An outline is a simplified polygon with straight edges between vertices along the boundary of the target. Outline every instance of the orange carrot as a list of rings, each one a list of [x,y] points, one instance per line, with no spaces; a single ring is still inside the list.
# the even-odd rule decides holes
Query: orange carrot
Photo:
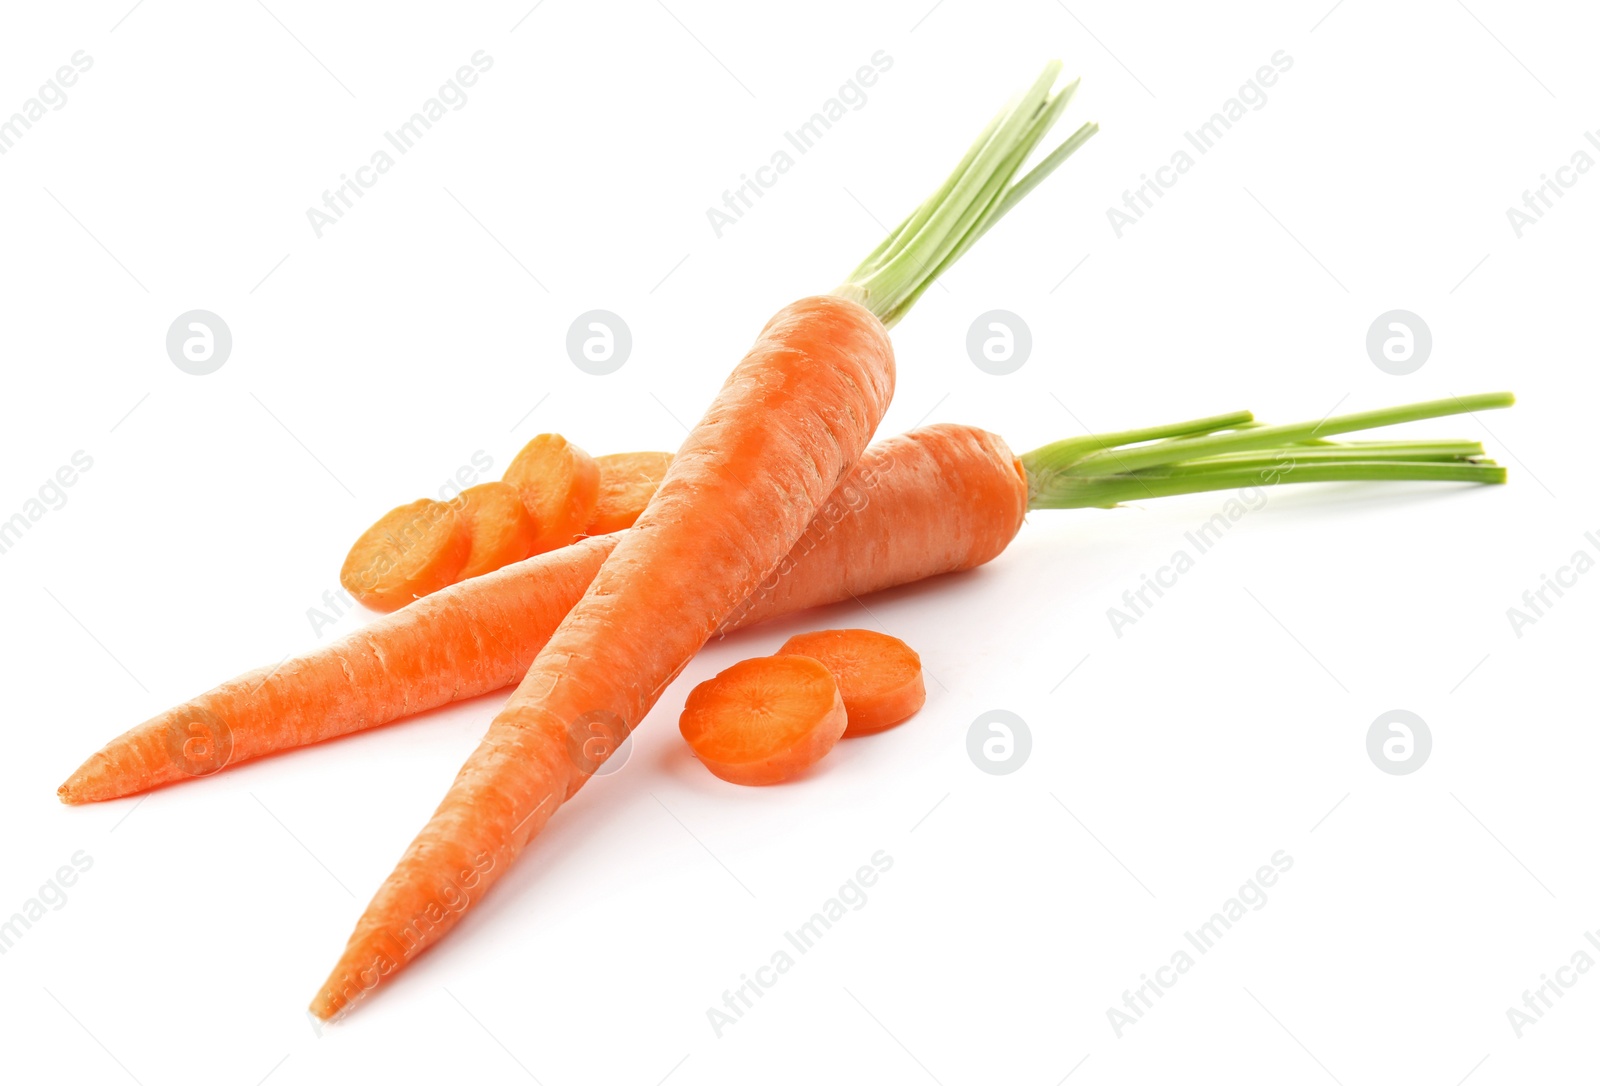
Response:
[[[457,581],[473,578],[534,555],[538,539],[538,529],[518,490],[505,482],[492,481],[464,489],[457,500],[469,528],[471,548],[467,561],[456,577]]]
[[[635,452],[604,455],[595,459],[600,471],[599,498],[585,534],[597,535],[625,529],[633,525],[654,494],[672,460],[672,454],[661,452]]]
[[[680,719],[680,733],[707,769],[723,780],[742,785],[769,785],[788,779],[812,766],[830,751],[847,727],[846,708],[833,673],[820,661],[803,655],[778,655],[742,661],[697,685],[689,695]]]
[[[205,774],[264,755],[349,734],[517,683],[567,612],[576,604],[620,536],[593,537],[436,592],[335,642],[273,667],[254,670],[140,724],[87,760],[58,790],[65,803],[83,803],[116,798]],[[969,427],[938,423],[874,445],[832,496],[787,558],[723,630],[745,627],[776,616],[983,564],[999,554],[1022,526],[1028,489],[1013,452],[995,435]]]
[[[534,553],[541,553],[573,542],[588,524],[598,499],[599,471],[594,459],[581,449],[557,434],[540,434],[531,440],[515,457],[503,475],[504,481],[517,488],[537,527]]]
[[[1271,484],[1383,477],[1501,483],[1506,474],[1473,442],[1302,444],[1307,433],[1343,433],[1373,425],[1509,406],[1510,394],[1485,394],[1367,413],[1320,419],[1289,428],[1253,426],[1250,412],[1057,442],[1017,458],[998,436],[970,427],[939,423],[873,446],[830,498],[791,552],[719,630],[724,633],[792,612],[983,564],[998,555],[1018,532],[1026,510],[1107,506],[1120,500]],[[584,591],[620,537],[611,534],[589,539],[437,592],[311,653],[248,673],[128,730],[86,761],[58,790],[63,802],[84,803],[124,796],[207,773],[266,754],[374,727],[516,682]],[[1265,465],[1243,462],[1238,451],[1161,470],[1093,474],[1083,465],[1110,452],[1112,465],[1195,444],[1202,435],[1265,450]]]
[[[369,904],[310,1009],[321,1019],[341,1014],[451,929],[509,869],[525,845],[639,722],[686,663],[782,560],[860,457],[891,396],[895,368],[886,328],[900,318],[939,274],[1038,182],[1039,171],[1014,180],[1023,162],[1063,109],[1071,91],[1051,95],[1060,65],[1053,64],[989,126],[944,186],[883,242],[832,295],[802,299],[779,310],[689,434],[637,525],[622,536],[586,593],[550,638],[433,815]],[[1072,151],[1071,140],[1038,167],[1046,172]]]
[[[390,611],[452,583],[468,559],[472,544],[467,523],[452,505],[429,499],[423,499],[391,510],[363,533],[352,547],[341,569],[340,582],[353,597],[374,610]]]
[[[926,696],[920,658],[905,642],[889,635],[865,629],[821,630],[792,636],[779,650],[779,654],[793,654],[818,660],[832,673],[838,685],[848,717],[847,738],[877,733],[907,720],[923,706]]]
[[[893,383],[893,358],[885,328],[874,313],[847,299],[822,295],[792,303],[771,320],[681,449],[639,523],[621,537],[587,592],[556,630],[433,816],[367,909],[311,1010],[322,1019],[338,1013],[438,938],[507,871],[522,847],[599,764],[573,752],[592,750],[598,737],[609,754],[645,715],[667,684],[797,541],[818,508],[854,465],[888,403]],[[429,922],[444,895],[460,895],[461,909]],[[472,888],[461,886],[464,871],[477,874]]]

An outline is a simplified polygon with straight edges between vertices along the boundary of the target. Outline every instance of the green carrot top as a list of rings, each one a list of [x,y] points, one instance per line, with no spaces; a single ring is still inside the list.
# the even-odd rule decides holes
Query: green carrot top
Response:
[[[1141,499],[1285,482],[1380,480],[1451,480],[1482,483],[1504,483],[1505,468],[1486,458],[1481,443],[1465,441],[1391,441],[1331,442],[1326,436],[1419,420],[1512,406],[1514,395],[1504,392],[1443,399],[1278,426],[1259,425],[1248,410],[1170,425],[1065,439],[1034,450],[1020,457],[1029,477],[1030,509],[1108,507]]]

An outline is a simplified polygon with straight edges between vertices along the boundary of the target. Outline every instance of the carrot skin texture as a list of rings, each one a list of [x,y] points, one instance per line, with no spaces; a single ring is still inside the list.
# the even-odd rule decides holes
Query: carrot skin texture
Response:
[[[848,480],[829,498],[792,550],[722,625],[725,633],[777,614],[789,613],[945,573],[971,569],[999,555],[1020,530],[1028,505],[1028,480],[1023,465],[999,436],[973,427],[935,423],[870,448]],[[820,576],[830,581],[827,600],[818,592]]]
[[[85,762],[58,790],[69,804],[105,800],[202,775],[223,767],[198,746],[208,737],[227,765],[365,729],[516,683],[549,635],[582,594],[615,543],[615,537],[596,537],[452,586],[381,617],[341,639],[279,665],[245,673],[126,732]]]
[[[437,592],[276,668],[261,668],[237,677],[122,734],[85,762],[58,790],[63,801],[76,804],[113,799],[198,776],[263,755],[378,726],[518,682],[563,617],[579,600],[620,537],[611,534],[581,541]],[[873,445],[823,508],[784,562],[722,628],[724,633],[774,617],[981,564],[999,555],[1022,525],[1028,493],[1012,452],[998,436],[969,427],[938,423]]]
[[[583,597],[559,626],[430,819],[373,899],[310,1010],[321,1019],[339,1014],[448,931],[487,892],[554,812],[599,766],[576,756],[598,727],[616,747],[710,636],[785,556],[862,454],[893,393],[894,365],[887,330],[867,308],[845,299],[821,295],[790,304],[772,318],[682,446],[643,515],[618,543]],[[462,894],[452,873],[476,868],[487,865],[463,904],[421,930],[414,920],[446,895]]]

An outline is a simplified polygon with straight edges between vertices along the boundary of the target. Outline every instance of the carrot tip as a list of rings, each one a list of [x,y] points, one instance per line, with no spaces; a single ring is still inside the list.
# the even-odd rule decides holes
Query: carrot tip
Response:
[[[57,788],[57,795],[61,802],[71,805],[87,804],[106,797],[96,794],[94,777],[85,777],[83,769],[81,769],[72,775]]]

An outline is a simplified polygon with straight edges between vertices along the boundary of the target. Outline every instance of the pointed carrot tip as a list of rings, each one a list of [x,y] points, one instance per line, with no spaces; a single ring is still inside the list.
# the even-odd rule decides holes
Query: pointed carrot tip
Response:
[[[104,776],[91,771],[88,762],[65,780],[57,789],[58,798],[64,803],[71,805],[82,805],[117,797],[106,793]]]
[[[83,805],[118,798],[145,790],[162,782],[109,772],[105,755],[102,751],[86,760],[58,787],[57,794],[61,801],[70,805]]]
[[[314,998],[309,1005],[307,1013],[316,1028],[332,1024],[342,1020],[353,1006],[353,1002],[344,1000],[336,989],[326,985]]]

